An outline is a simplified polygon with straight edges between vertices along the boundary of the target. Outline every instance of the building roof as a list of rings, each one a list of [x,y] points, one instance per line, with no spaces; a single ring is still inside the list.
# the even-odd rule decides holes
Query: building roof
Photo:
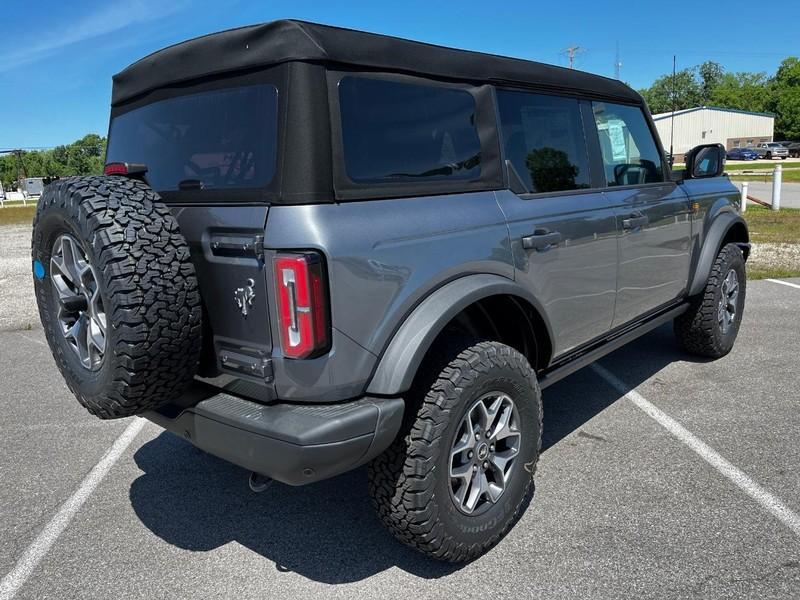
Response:
[[[163,86],[242,70],[269,66],[291,61],[302,61],[425,75],[439,78],[488,83],[506,83],[564,90],[628,102],[642,103],[640,95],[620,81],[565,68],[530,61],[450,48],[382,35],[292,20],[279,21],[233,29],[200,37],[165,48],[134,63],[113,77],[112,104],[116,105]]]
[[[677,116],[697,111],[706,110],[744,114],[756,116],[775,117],[774,113],[749,111],[711,106],[700,106],[691,108],[679,110],[674,112],[674,116]],[[664,113],[654,114],[652,117],[654,121],[672,117],[673,116],[673,112],[666,112]]]

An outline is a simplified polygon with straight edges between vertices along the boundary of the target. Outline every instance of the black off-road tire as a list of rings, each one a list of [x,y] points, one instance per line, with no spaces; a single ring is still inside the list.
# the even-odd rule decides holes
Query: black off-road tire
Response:
[[[169,210],[144,182],[117,176],[93,176],[62,179],[47,186],[38,203],[32,241],[35,293],[46,338],[65,381],[80,403],[96,416],[106,419],[130,416],[154,408],[178,397],[191,381],[197,369],[201,345],[201,298],[188,246]],[[88,369],[66,339],[58,317],[59,301],[51,275],[51,258],[56,241],[65,233],[77,241],[91,266],[106,318],[105,352],[99,367]]]
[[[533,477],[541,445],[542,417],[541,395],[535,374],[525,357],[511,347],[495,342],[481,342],[463,350],[440,371],[428,379],[434,382],[426,391],[422,390],[416,404],[412,398],[407,409],[407,423],[393,444],[369,465],[369,486],[372,499],[381,520],[391,533],[401,542],[431,557],[448,562],[464,562],[478,557],[499,542],[523,514],[534,493]],[[486,393],[499,390],[512,396],[519,412],[521,436],[519,454],[513,464],[506,490],[498,501],[481,514],[469,515],[460,511],[450,493],[449,461],[451,448],[462,419],[471,405]]]
[[[674,320],[674,331],[679,344],[685,351],[695,355],[712,358],[719,358],[729,353],[733,346],[739,330],[745,304],[746,288],[746,273],[744,257],[740,248],[734,244],[726,244],[720,251],[715,261],[703,292],[691,299],[689,309]],[[724,279],[731,270],[735,270],[738,280],[739,290],[736,314],[729,330],[724,334],[718,318],[718,313]]]

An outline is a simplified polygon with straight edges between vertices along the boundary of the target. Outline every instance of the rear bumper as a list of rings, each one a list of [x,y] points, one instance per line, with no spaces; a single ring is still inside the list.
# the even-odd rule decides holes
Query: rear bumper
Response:
[[[181,408],[171,405],[142,415],[153,422],[186,439],[202,450],[242,467],[290,485],[300,485],[317,481],[348,471],[374,458],[393,442],[402,421],[404,403],[401,398],[364,398],[340,404],[287,404],[265,405],[222,392],[206,398],[189,407]]]

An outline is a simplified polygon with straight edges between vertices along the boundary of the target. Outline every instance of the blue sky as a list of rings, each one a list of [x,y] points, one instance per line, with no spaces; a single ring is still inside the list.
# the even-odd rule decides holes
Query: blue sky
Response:
[[[222,29],[289,17],[389,34],[434,43],[565,65],[567,60],[561,51],[572,44],[583,47],[576,60],[577,68],[613,77],[616,43],[620,49],[622,80],[640,88],[671,69],[672,53],[678,54],[678,69],[714,59],[730,71],[775,71],[782,57],[800,54],[800,2],[793,0],[761,10],[759,3],[726,0],[718,10],[716,2],[569,1],[509,0],[502,2],[441,1],[355,2],[156,0],[95,1],[67,2],[60,0],[4,0],[4,31],[0,54],[0,147],[47,147],[72,141],[89,132],[106,134],[112,75],[139,58],[166,45]]]

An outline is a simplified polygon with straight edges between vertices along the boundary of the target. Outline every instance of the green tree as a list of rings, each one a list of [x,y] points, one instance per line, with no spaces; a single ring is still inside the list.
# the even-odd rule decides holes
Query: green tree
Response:
[[[770,109],[776,114],[775,127],[775,139],[800,139],[800,60],[796,57],[789,57],[782,62],[771,82],[772,94]]]
[[[660,77],[649,87],[639,91],[647,103],[652,113],[662,113],[671,111],[673,107],[673,90],[674,92],[674,106],[676,110],[680,110],[697,106],[702,104],[702,87],[696,76],[696,68],[689,68],[677,72],[674,77],[671,73]]]
[[[771,90],[769,84],[769,79],[766,73],[753,73],[742,72],[734,74],[726,73],[720,78],[712,93],[709,104],[725,108],[762,112],[769,110],[771,98]]]
[[[22,152],[21,156],[25,171],[25,175],[29,177],[61,177],[75,175],[101,174],[105,155],[106,139],[96,134],[88,134],[79,140],[67,145],[58,146],[50,150]],[[0,155],[0,180],[7,189],[11,188],[17,180],[17,166],[15,154]]]
[[[703,105],[710,104],[715,90],[724,76],[724,68],[719,64],[712,61],[706,61],[697,67],[697,71],[700,79],[700,92]]]

